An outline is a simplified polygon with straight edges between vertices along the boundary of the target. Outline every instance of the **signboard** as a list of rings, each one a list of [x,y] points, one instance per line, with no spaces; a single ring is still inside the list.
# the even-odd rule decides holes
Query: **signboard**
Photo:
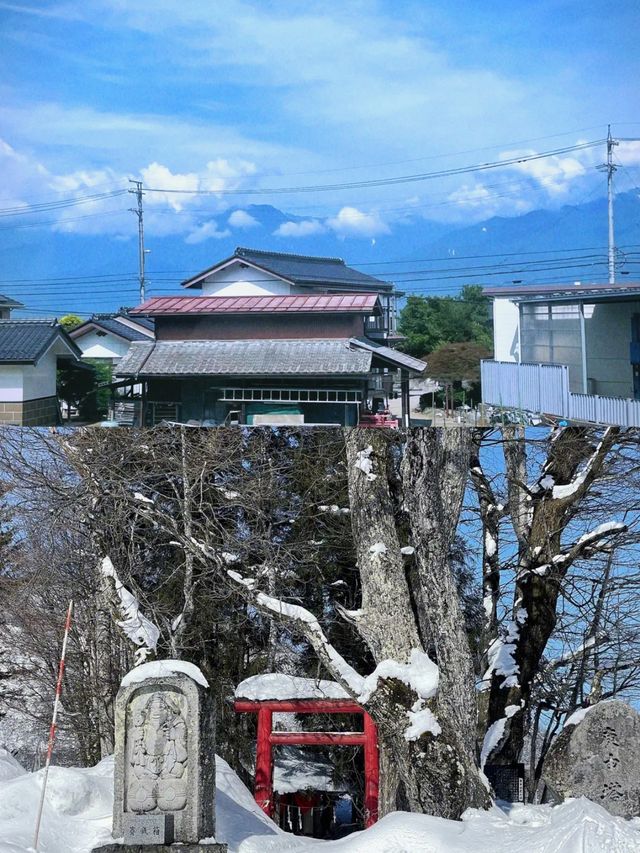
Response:
[[[138,815],[129,813],[123,816],[124,843],[129,844],[163,845],[173,843],[173,816],[164,814]]]
[[[524,783],[525,779],[524,764],[520,763],[506,765],[486,765],[484,771],[492,786],[495,792],[497,799],[509,802],[524,802]]]

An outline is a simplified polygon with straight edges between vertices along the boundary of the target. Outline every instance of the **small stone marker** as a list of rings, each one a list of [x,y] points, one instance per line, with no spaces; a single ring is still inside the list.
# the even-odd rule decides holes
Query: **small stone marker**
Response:
[[[178,661],[156,661],[136,667],[124,678],[116,700],[115,713],[116,728],[113,837],[124,841],[97,848],[95,853],[137,853],[175,850],[181,853],[224,853],[228,846],[210,840],[215,836],[215,737],[214,700],[204,676],[194,665]]]
[[[599,804],[616,816],[628,818],[640,816],[640,714],[624,702],[617,700],[608,700],[595,705],[584,714],[580,713],[575,724],[567,724],[552,746],[544,764],[543,779],[554,799],[583,796]]]

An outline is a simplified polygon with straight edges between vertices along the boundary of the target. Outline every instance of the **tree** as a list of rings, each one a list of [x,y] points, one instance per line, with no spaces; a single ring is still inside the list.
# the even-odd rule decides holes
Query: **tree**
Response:
[[[505,427],[501,441],[505,462],[500,495],[496,489],[496,479],[488,476],[477,453],[472,460],[472,479],[478,496],[483,528],[483,581],[486,618],[484,633],[485,665],[481,731],[485,732],[482,760],[502,764],[520,760],[527,745],[531,756],[530,793],[533,797],[546,751],[562,720],[577,707],[638,684],[640,652],[636,646],[621,654],[621,644],[627,643],[639,581],[633,550],[637,542],[638,470],[638,435],[611,427],[600,432],[581,428],[557,430],[539,444],[526,440],[523,431]],[[547,722],[547,732],[539,743],[540,730]],[[500,607],[507,609],[501,620]]]
[[[401,804],[412,810],[458,817],[470,805],[487,806],[490,797],[478,770],[475,751],[476,713],[473,658],[465,629],[465,617],[451,558],[468,472],[472,436],[466,430],[419,430],[408,434],[405,454],[399,453],[398,434],[375,430],[338,431],[328,446],[321,442],[330,432],[275,437],[270,430],[252,431],[246,436],[234,429],[195,433],[182,429],[158,434],[164,447],[151,449],[153,466],[130,449],[122,472],[101,464],[100,445],[111,441],[109,434],[91,436],[91,454],[82,453],[82,438],[70,459],[85,479],[89,473],[96,492],[126,505],[183,551],[190,568],[183,573],[181,619],[193,619],[193,584],[214,578],[236,592],[252,608],[281,623],[290,644],[305,639],[326,671],[368,709],[378,724],[385,760],[395,765],[399,784],[388,785],[384,800],[389,809]],[[325,527],[324,515],[350,519],[361,605],[349,610],[321,583],[311,584],[304,564],[319,565],[313,549],[299,552],[301,535],[308,544],[312,528]],[[339,614],[354,632],[351,637],[321,626],[313,611]],[[340,491],[347,484],[350,509],[316,502]],[[295,476],[297,458],[305,461],[300,474]],[[220,499],[220,490],[231,496],[231,505]],[[225,479],[216,486],[216,469]],[[336,441],[343,449],[335,460]]]
[[[59,321],[60,324],[66,332],[69,332],[81,325],[82,325],[83,321],[77,314],[69,313],[71,314],[64,315]]]
[[[475,342],[458,342],[456,343],[445,343],[432,352],[426,355],[429,376],[437,381],[446,382],[459,382],[463,381],[480,382],[480,360],[491,357],[491,351],[483,345]]]
[[[96,373],[92,366],[81,362],[68,361],[61,364],[57,371],[57,388],[59,397],[67,404],[70,419],[71,407],[76,407],[83,418],[91,419],[97,417],[96,388]]]
[[[403,432],[378,430],[190,429],[184,427],[136,431],[87,429],[61,435],[8,431],[0,446],[0,461],[20,512],[32,513],[37,532],[26,545],[24,590],[31,590],[30,619],[42,618],[42,603],[61,591],[46,583],[47,571],[85,580],[90,648],[108,648],[84,673],[88,707],[106,709],[99,728],[108,734],[109,695],[135,652],[130,639],[118,635],[119,604],[99,567],[107,555],[144,614],[161,629],[156,654],[181,656],[202,666],[218,692],[222,749],[236,767],[248,759],[246,726],[229,711],[228,699],[242,677],[267,669],[331,677],[367,708],[378,724],[382,748],[383,812],[399,807],[457,818],[469,805],[486,806],[490,800],[481,772],[484,765],[527,759],[530,766],[529,793],[533,797],[546,751],[566,716],[578,707],[615,695],[640,696],[640,645],[636,614],[640,580],[637,561],[640,515],[640,443],[637,431],[575,429],[478,431],[425,429]],[[94,658],[81,649],[82,632],[72,646],[69,671],[79,678],[83,662]],[[96,642],[98,613],[109,642]],[[476,556],[480,592],[471,573]]]
[[[474,285],[463,286],[461,293],[454,297],[433,296],[427,297],[409,296],[400,316],[399,331],[407,337],[402,347],[411,354],[421,358],[446,343],[456,343],[471,342],[479,344],[491,351],[493,345],[490,314],[490,300],[482,294],[482,287]]]

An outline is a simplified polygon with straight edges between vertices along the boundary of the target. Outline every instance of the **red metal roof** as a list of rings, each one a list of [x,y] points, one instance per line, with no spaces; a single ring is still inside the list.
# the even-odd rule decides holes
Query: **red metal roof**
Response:
[[[130,314],[161,315],[234,313],[331,313],[340,312],[372,313],[378,301],[378,293],[350,293],[344,294],[289,295],[250,296],[181,296],[155,297],[148,300],[142,305],[132,310]]]

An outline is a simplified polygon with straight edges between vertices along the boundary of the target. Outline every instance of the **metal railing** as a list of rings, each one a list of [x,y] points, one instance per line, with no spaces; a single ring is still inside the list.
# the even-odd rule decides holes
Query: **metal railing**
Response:
[[[588,423],[627,426],[640,426],[640,400],[585,394],[575,394],[569,391],[568,367],[564,365],[550,364],[501,362],[485,360],[481,362],[482,398],[484,404],[496,406],[501,408],[538,413]]]

